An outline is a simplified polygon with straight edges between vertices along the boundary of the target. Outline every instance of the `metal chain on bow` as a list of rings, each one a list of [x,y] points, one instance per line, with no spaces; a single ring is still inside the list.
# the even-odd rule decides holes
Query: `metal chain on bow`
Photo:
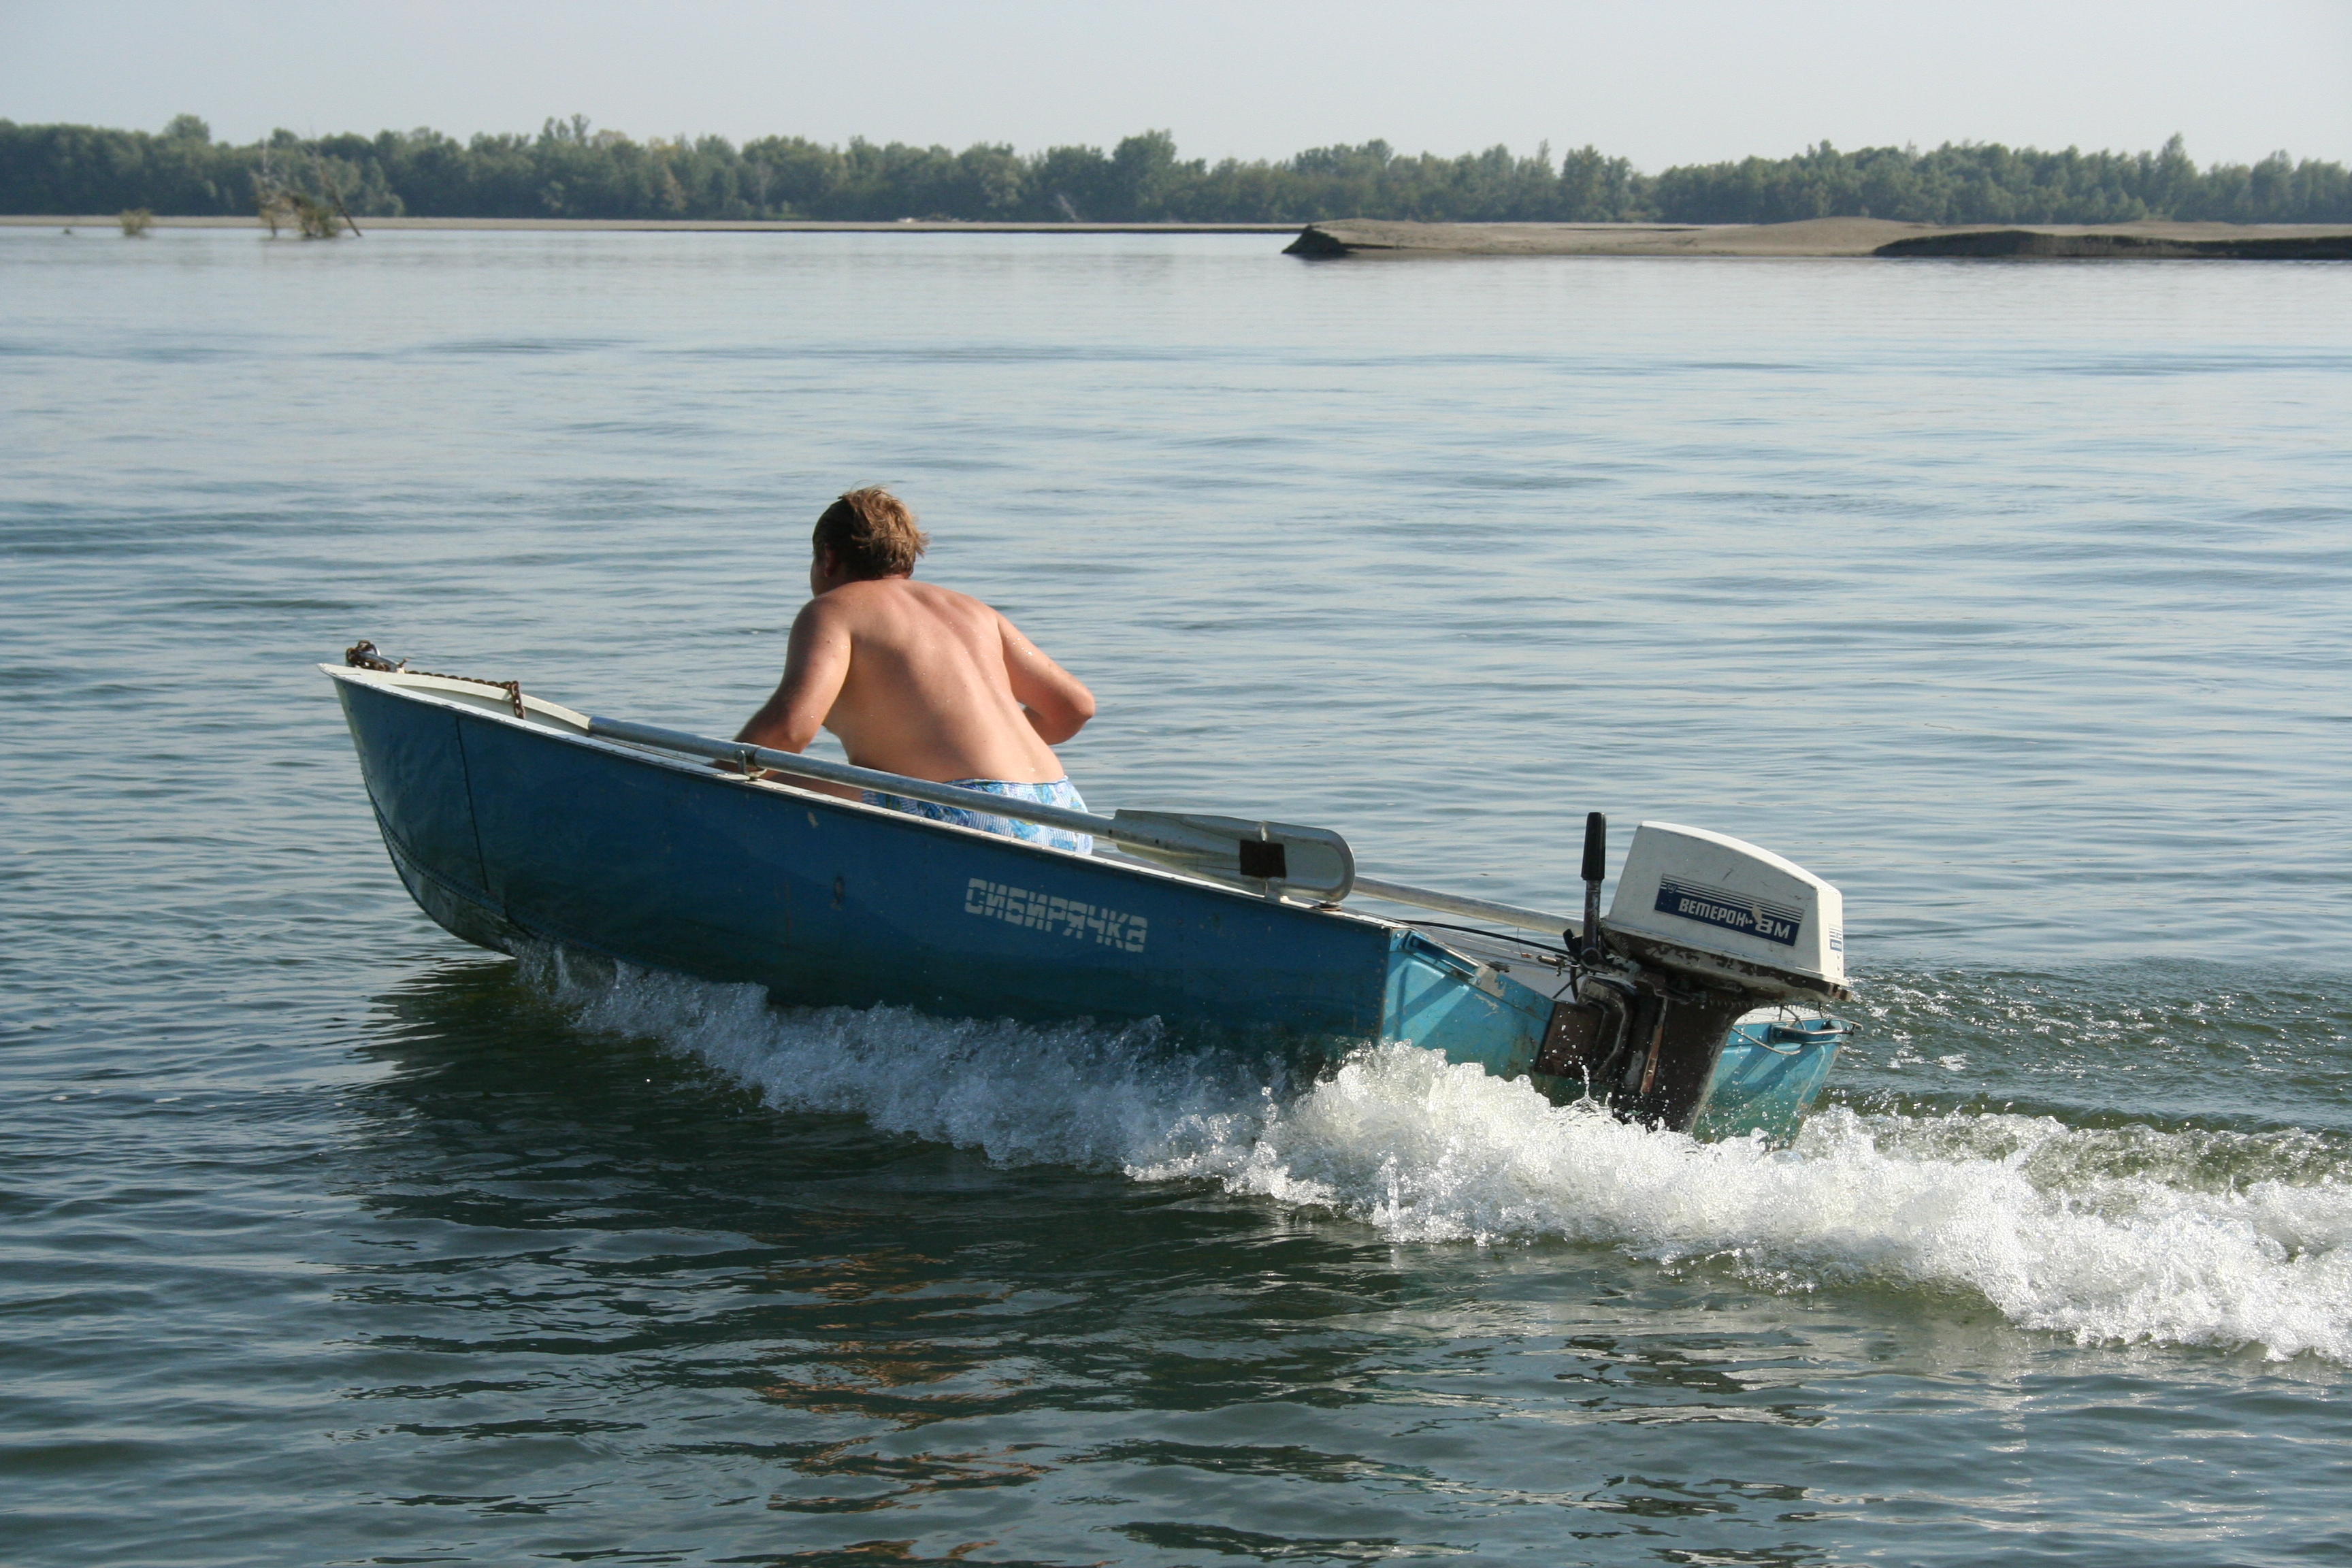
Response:
[[[520,682],[515,680],[497,680],[425,670],[410,670],[405,658],[395,661],[381,652],[372,641],[362,639],[345,651],[346,667],[391,673],[406,673],[492,688],[505,692],[514,716],[520,720],[528,719]]]

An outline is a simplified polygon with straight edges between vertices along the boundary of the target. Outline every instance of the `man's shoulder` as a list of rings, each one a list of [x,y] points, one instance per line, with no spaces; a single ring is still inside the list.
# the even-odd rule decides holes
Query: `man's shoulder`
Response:
[[[936,612],[976,618],[994,618],[997,613],[984,602],[973,596],[936,583],[908,578],[884,579],[895,586],[896,591],[890,597],[898,601],[919,604]]]
[[[974,596],[935,583],[909,581],[909,586],[940,603],[965,608],[985,615],[996,614],[992,608],[983,601]]]
[[[863,620],[902,613],[906,607],[919,605],[932,612],[977,618],[995,619],[997,612],[978,598],[936,584],[903,577],[855,580],[811,600],[802,614],[818,616],[827,620]]]

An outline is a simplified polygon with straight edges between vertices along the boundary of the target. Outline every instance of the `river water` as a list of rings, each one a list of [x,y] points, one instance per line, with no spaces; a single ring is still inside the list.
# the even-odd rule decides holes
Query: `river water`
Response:
[[[1566,259],[1307,265],[1264,237],[384,234],[328,245],[178,230],[143,239],[0,228],[0,1528],[10,1563],[2268,1563],[2344,1561],[2352,1422],[2352,266]],[[386,864],[319,662],[356,638],[608,714],[727,732],[773,683],[820,504],[866,481],[898,487],[937,537],[924,572],[995,601],[1097,689],[1103,716],[1064,753],[1091,802],[1268,815],[1341,828],[1378,872],[1528,903],[1571,904],[1582,813],[1696,823],[1774,847],[1844,888],[1863,1034],[1793,1147],[1706,1146],[1616,1126],[1391,1045],[1292,1099],[1137,1059],[1107,1032],[775,1009],[726,988],[465,948],[415,911]]]

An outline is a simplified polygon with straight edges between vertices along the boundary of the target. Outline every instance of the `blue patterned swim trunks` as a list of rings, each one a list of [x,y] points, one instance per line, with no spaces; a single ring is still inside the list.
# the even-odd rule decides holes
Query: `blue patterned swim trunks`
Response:
[[[862,795],[865,803],[1076,853],[1092,854],[1094,841],[1091,836],[1013,818],[870,791]],[[948,781],[955,786],[1081,812],[1088,809],[1076,789],[1066,778],[1049,783],[1025,783],[984,779],[962,779]]]

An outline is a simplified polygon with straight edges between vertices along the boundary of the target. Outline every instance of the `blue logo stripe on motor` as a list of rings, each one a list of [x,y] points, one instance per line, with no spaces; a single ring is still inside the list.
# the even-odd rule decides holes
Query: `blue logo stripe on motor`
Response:
[[[1801,911],[1786,905],[1747,898],[1715,889],[1662,878],[1654,910],[1790,947],[1795,946],[1801,922]]]

